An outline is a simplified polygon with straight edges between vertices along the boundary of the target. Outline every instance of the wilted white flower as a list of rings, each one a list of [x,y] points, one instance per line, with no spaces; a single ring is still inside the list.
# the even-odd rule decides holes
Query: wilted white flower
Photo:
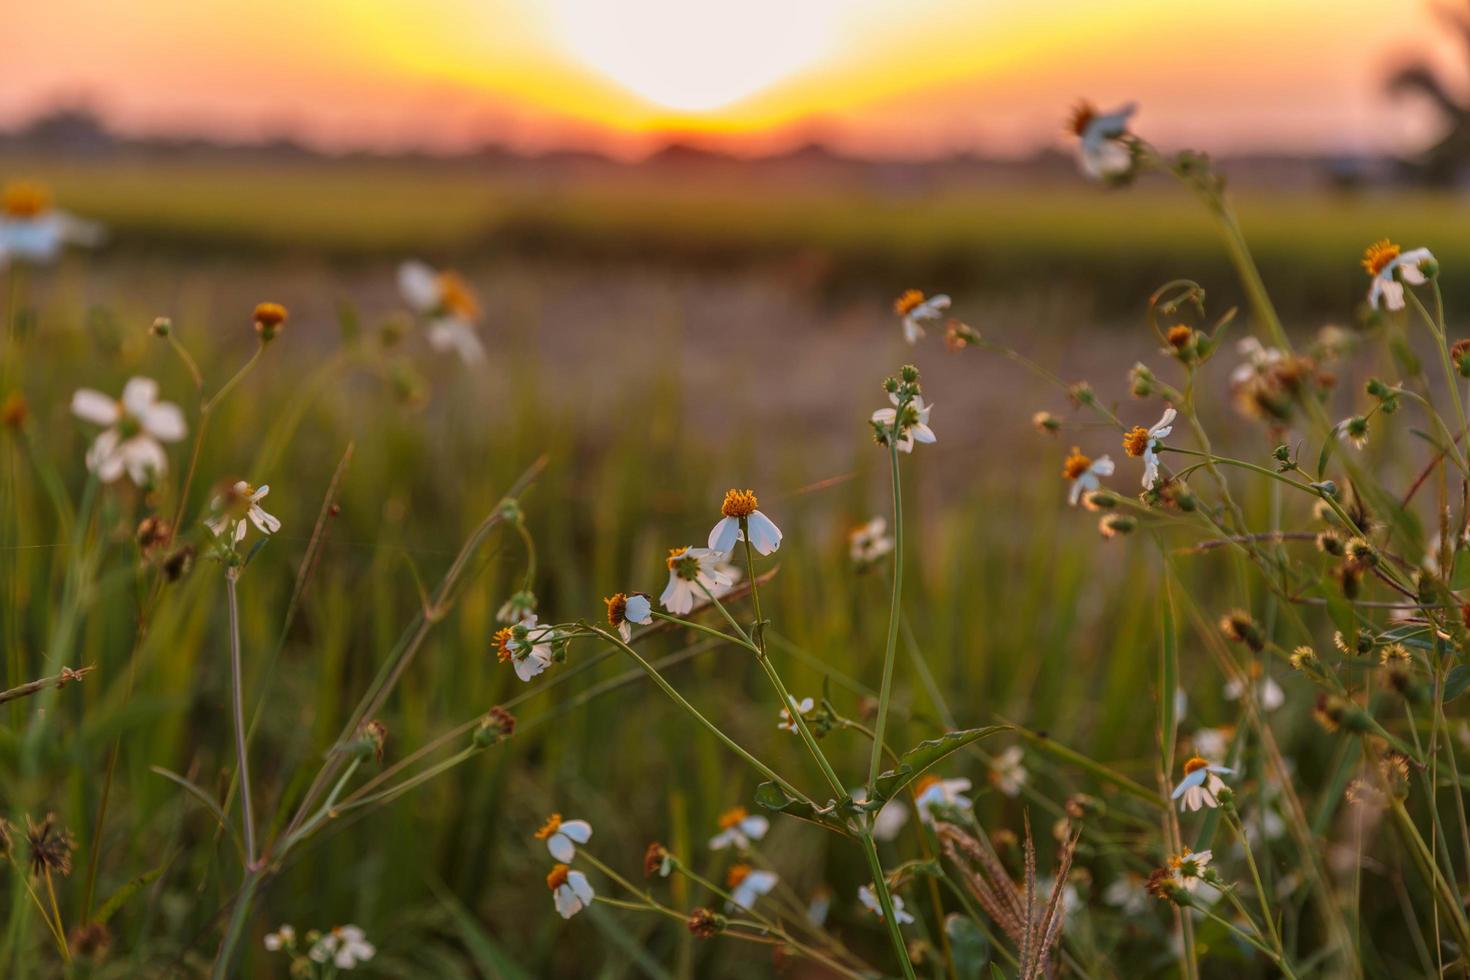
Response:
[[[747,537],[741,528],[742,518],[747,528],[751,545],[762,555],[769,555],[779,548],[782,538],[782,532],[771,520],[758,509],[758,500],[753,490],[729,489],[725,495],[721,508],[722,517],[711,530],[707,543],[710,550],[728,556],[739,542]]]
[[[894,307],[895,311],[902,319],[904,337],[908,344],[913,345],[925,335],[924,325],[938,321],[951,306],[951,298],[947,295],[939,294],[926,299],[922,291],[911,289],[904,292],[895,302]]]
[[[555,865],[547,877],[547,884],[553,894],[556,911],[565,919],[569,919],[574,915],[591,905],[595,895],[594,890],[583,872],[571,870],[564,862]]]
[[[1206,759],[1196,756],[1186,761],[1184,768],[1185,776],[1172,792],[1171,799],[1180,800],[1180,810],[1198,811],[1203,805],[1212,808],[1218,806],[1218,792],[1226,786],[1218,774],[1234,774],[1234,769],[1209,763]]]
[[[889,398],[895,407],[876,409],[870,417],[872,422],[882,427],[886,434],[891,434],[897,419],[899,424],[897,447],[900,452],[911,453],[916,442],[930,444],[938,440],[928,423],[933,406],[926,404],[921,395],[915,395],[904,409],[903,419],[898,420],[900,397],[895,393],[890,393]]]
[[[768,893],[775,888],[779,880],[775,873],[767,870],[755,870],[745,864],[736,864],[729,869],[726,881],[732,901],[727,905],[748,910],[753,908],[759,897]]]
[[[858,891],[858,896],[863,905],[875,914],[878,918],[883,919],[883,913],[881,903],[875,891],[871,885],[862,885]],[[903,899],[897,895],[890,895],[893,906],[895,921],[902,925],[915,922],[914,916],[906,911]]]
[[[6,185],[0,195],[0,268],[4,268],[11,259],[35,263],[49,263],[55,260],[67,243],[90,247],[101,244],[105,236],[104,227],[52,207],[49,193],[41,186],[27,182],[14,182]]]
[[[1071,482],[1069,497],[1069,504],[1076,506],[1084,493],[1096,490],[1101,486],[1099,478],[1112,475],[1115,469],[1113,461],[1106,455],[1094,460],[1082,454],[1079,447],[1074,446],[1071,454],[1065,459],[1062,475]]]
[[[920,779],[916,785],[915,807],[922,822],[933,823],[932,807],[941,805],[964,809],[969,809],[973,803],[965,794],[972,789],[972,782],[966,778],[944,779],[930,775]]]
[[[85,421],[106,427],[96,438],[86,456],[86,465],[104,483],[113,482],[125,472],[134,483],[140,486],[166,471],[168,461],[160,442],[175,442],[185,437],[186,427],[182,413],[176,405],[158,400],[158,384],[150,379],[137,376],[127,381],[120,400],[91,389],[81,389],[74,393],[71,407],[73,414]]]
[[[1437,262],[1428,248],[1417,248],[1404,253],[1398,245],[1384,238],[1365,249],[1362,265],[1371,279],[1368,301],[1375,310],[1382,304],[1392,311],[1402,310],[1405,305],[1404,284],[1421,285],[1437,272]]]
[[[736,806],[722,813],[718,819],[720,832],[709,840],[709,848],[718,850],[733,846],[739,849],[748,848],[752,840],[761,840],[769,830],[769,819],[760,815],[751,815],[744,807]]]
[[[616,628],[625,643],[631,640],[632,632],[632,625],[648,625],[652,623],[652,607],[648,595],[641,593],[626,594],[618,593],[605,599],[609,624]]]
[[[1160,420],[1147,430],[1137,425],[1124,436],[1123,445],[1129,456],[1142,456],[1144,466],[1142,484],[1145,489],[1153,488],[1158,479],[1159,461],[1158,450],[1161,445],[1161,441],[1172,433],[1172,423],[1177,414],[1174,408],[1170,407],[1165,410]]]
[[[570,862],[574,857],[576,850],[575,844],[585,844],[590,838],[593,829],[586,820],[563,820],[559,813],[553,813],[541,828],[535,832],[536,839],[546,841],[549,852],[559,862]]]
[[[1132,150],[1124,140],[1128,132],[1128,121],[1136,111],[1136,104],[1131,102],[1105,114],[1084,101],[1074,111],[1069,125],[1073,133],[1079,140],[1079,159],[1084,175],[1096,180],[1109,180],[1125,177],[1133,168]]]
[[[870,566],[893,551],[895,539],[887,533],[887,523],[885,518],[878,516],[849,532],[849,552],[851,561],[861,568]]]
[[[669,572],[669,582],[660,597],[660,602],[669,613],[680,617],[689,613],[698,602],[705,601],[704,591],[719,595],[718,589],[731,585],[728,577],[719,570],[724,554],[710,549],[682,547],[670,550],[666,561]]]
[[[332,929],[313,945],[307,956],[317,963],[331,962],[339,969],[350,970],[359,964],[372,959],[376,951],[374,945],[366,941],[364,931],[353,924]]]
[[[225,539],[234,544],[241,543],[247,532],[247,522],[256,526],[261,533],[269,535],[278,531],[281,526],[280,520],[263,509],[259,503],[270,491],[269,485],[261,485],[258,489],[245,481],[237,481],[232,487],[228,495],[215,498],[212,505],[216,513],[214,517],[205,520],[205,524],[216,537]]]
[[[1169,859],[1169,865],[1174,874],[1175,881],[1188,891],[1193,892],[1200,884],[1205,867],[1209,864],[1212,858],[1212,850],[1208,849],[1193,853],[1187,846],[1182,853]]]
[[[485,351],[475,327],[481,312],[473,293],[459,275],[451,271],[438,271],[420,261],[406,261],[400,265],[398,275],[400,291],[406,301],[428,324],[427,336],[431,346],[438,351],[456,351],[465,364],[477,364],[485,359]]]
[[[1021,746],[1013,744],[993,759],[989,774],[990,783],[1004,794],[1011,797],[1016,797],[1030,776],[1022,764],[1024,752]]]

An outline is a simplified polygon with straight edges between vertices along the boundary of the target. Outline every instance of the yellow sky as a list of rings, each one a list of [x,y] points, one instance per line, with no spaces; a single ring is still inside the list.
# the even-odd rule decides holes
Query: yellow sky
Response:
[[[165,0],[16,0],[0,37],[0,120],[12,121],[58,99],[87,99],[131,129],[191,129],[238,136],[291,133],[329,144],[424,142],[447,147],[495,139],[531,147],[575,143],[632,153],[678,132],[758,150],[814,136],[868,152],[903,155],[951,149],[1021,152],[1055,139],[1067,106],[1081,94],[1106,104],[1133,97],[1143,104],[1139,125],[1161,141],[1190,141],[1221,148],[1265,147],[1371,149],[1417,140],[1424,117],[1399,111],[1381,93],[1381,78],[1390,67],[1438,40],[1440,59],[1453,63],[1448,39],[1419,0],[745,0]]]

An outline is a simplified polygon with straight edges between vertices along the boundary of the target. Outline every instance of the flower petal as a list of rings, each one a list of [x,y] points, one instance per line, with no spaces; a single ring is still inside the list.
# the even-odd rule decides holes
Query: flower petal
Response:
[[[103,426],[110,426],[118,420],[119,412],[116,400],[98,391],[91,389],[80,389],[74,393],[71,405],[71,412],[82,420]]]

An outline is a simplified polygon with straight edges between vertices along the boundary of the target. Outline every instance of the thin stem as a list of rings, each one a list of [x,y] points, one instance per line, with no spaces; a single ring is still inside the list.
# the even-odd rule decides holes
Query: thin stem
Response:
[[[1251,844],[1238,815],[1232,806],[1225,811],[1226,818],[1235,832],[1242,848],[1257,896],[1264,922],[1272,943],[1279,957],[1284,961],[1285,957],[1284,947],[1253,853]]]
[[[900,406],[895,418],[894,431],[888,435],[894,520],[894,566],[886,647],[868,776],[868,799],[875,799],[876,781],[880,771],[887,721],[891,698],[892,678],[898,639],[903,570],[904,532],[900,472],[898,457],[898,426],[905,406]]]
[[[226,573],[227,601],[229,625],[232,705],[242,813],[242,819],[247,865],[253,869],[256,861],[256,841],[244,723],[242,663],[238,609],[237,586],[238,570],[231,568]]]
[[[885,924],[896,956],[907,980],[916,980],[915,973],[897,920],[889,887],[871,832],[865,829],[860,837],[873,879],[873,887],[877,895]]]

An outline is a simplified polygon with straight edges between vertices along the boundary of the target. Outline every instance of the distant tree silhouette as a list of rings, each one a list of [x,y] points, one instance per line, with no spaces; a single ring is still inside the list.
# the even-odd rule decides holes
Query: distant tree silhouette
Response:
[[[1395,95],[1412,95],[1426,98],[1446,122],[1444,135],[1435,143],[1405,162],[1414,176],[1426,183],[1443,186],[1454,183],[1470,165],[1470,95],[1452,92],[1451,87],[1430,63],[1421,60],[1404,66],[1391,75],[1387,83],[1388,92]],[[1436,13],[1461,40],[1466,58],[1470,62],[1470,1],[1461,9],[1437,8]]]

